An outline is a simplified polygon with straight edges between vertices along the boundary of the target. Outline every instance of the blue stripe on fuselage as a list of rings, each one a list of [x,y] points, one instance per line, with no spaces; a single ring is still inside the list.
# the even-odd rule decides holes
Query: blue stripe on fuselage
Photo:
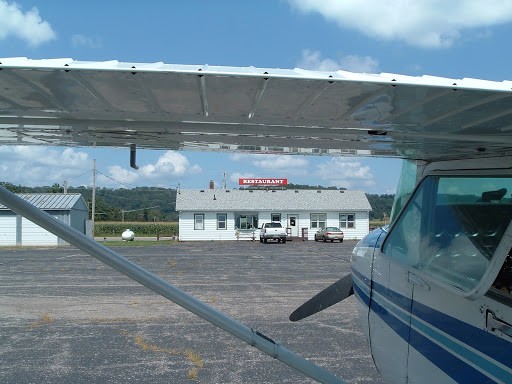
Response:
[[[454,318],[416,301],[413,308],[413,315],[427,322],[432,326],[491,357],[502,364],[511,367],[512,365],[512,344],[490,333]]]

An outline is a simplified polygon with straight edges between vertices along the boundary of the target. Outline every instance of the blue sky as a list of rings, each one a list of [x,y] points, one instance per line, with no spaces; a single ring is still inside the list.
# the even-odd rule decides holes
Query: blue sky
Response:
[[[386,72],[413,75],[429,75],[455,78],[470,77],[494,80],[511,80],[509,38],[512,34],[512,1],[447,0],[366,0],[336,0],[182,1],[64,1],[56,0],[11,2],[0,0],[0,57],[26,57],[34,59],[71,57],[76,60],[146,62],[162,61],[173,64],[199,64],[313,69],[379,73]],[[220,187],[225,177],[228,188],[237,188],[239,177],[286,177],[291,183],[344,187],[374,193],[393,193],[397,183],[401,164],[399,160],[378,158],[314,157],[226,154],[197,152],[137,151],[138,172],[129,168],[129,153],[127,149],[107,149],[27,147],[0,147],[0,180],[25,185],[49,185],[66,181],[71,185],[91,185],[92,161],[97,159],[98,185],[113,188],[144,185],[189,188],[206,188],[211,178]]]

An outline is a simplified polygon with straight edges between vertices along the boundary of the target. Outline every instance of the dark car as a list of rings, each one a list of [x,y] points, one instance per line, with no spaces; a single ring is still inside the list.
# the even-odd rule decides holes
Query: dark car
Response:
[[[317,232],[316,232],[314,236],[314,240],[317,241],[321,240],[324,242],[328,241],[332,242],[337,239],[340,243],[344,241],[344,235],[342,231],[337,227],[327,227],[322,229],[321,229]]]

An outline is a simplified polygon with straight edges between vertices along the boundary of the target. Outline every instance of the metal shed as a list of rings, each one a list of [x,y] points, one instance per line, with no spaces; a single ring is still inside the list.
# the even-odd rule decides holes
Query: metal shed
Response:
[[[0,203],[0,246],[54,246],[67,245],[68,243],[12,211]],[[42,194],[16,194],[20,197],[82,233],[86,233],[86,227],[89,215],[87,205],[81,194],[40,193]]]

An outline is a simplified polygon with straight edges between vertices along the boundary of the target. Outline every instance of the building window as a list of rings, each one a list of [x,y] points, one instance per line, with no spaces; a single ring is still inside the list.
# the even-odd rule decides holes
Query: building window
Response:
[[[312,213],[310,216],[310,228],[315,229],[322,229],[326,227],[326,214],[324,213]]]
[[[204,230],[204,214],[194,214],[194,230]]]
[[[355,214],[340,214],[339,217],[339,227],[342,228],[355,228]]]
[[[226,230],[227,228],[227,214],[223,213],[219,213],[218,215],[217,213],[217,229],[220,230]]]
[[[281,214],[279,213],[272,213],[271,216],[271,221],[274,222],[280,222],[281,220]]]
[[[258,216],[257,214],[249,213],[235,213],[235,229],[253,229],[258,228]]]

